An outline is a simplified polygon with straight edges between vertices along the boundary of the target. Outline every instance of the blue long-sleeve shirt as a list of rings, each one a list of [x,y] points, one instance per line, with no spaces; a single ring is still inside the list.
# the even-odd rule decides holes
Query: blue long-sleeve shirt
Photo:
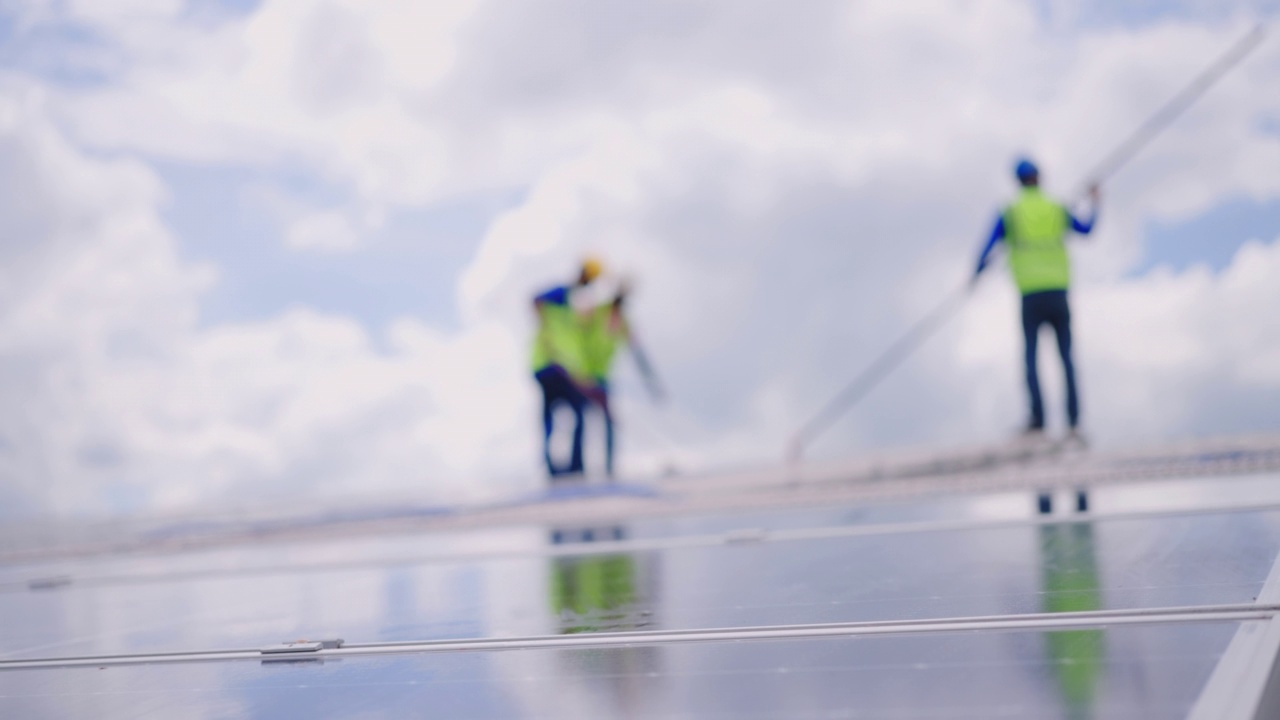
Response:
[[[536,303],[544,303],[552,305],[566,305],[568,302],[570,288],[567,286],[556,286],[534,297]]]
[[[1006,237],[1006,230],[1003,212],[998,217],[990,235],[981,253],[975,274],[981,273],[985,268],[992,252],[997,244]],[[1098,212],[1096,206],[1087,221],[1082,221],[1068,211],[1068,216],[1071,230],[1082,235],[1090,234],[1097,220]]]

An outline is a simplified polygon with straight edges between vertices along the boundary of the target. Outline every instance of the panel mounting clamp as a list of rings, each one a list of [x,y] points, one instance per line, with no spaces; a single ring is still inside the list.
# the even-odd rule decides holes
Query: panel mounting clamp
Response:
[[[264,655],[289,654],[317,652],[324,649],[337,649],[343,646],[345,640],[337,639],[315,641],[305,640],[290,641],[261,648],[260,653]]]

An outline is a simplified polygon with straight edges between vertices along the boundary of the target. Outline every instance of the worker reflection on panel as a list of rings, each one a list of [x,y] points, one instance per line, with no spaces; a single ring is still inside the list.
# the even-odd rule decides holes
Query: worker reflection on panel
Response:
[[[609,554],[584,553],[555,557],[551,564],[551,611],[558,617],[562,634],[637,630],[650,626],[652,614],[642,606],[655,598],[653,557],[620,552]],[[661,649],[653,646],[637,646],[565,653],[557,657],[568,666],[572,678],[586,680],[599,698],[609,703],[599,711],[601,717],[651,717],[662,696]],[[622,526],[557,528],[550,534],[553,546],[567,549],[573,545],[626,540],[627,532]]]
[[[1101,595],[1092,525],[1088,523],[1069,523],[1043,526],[1040,530],[1040,537],[1043,580],[1043,610],[1049,613],[1093,611],[1101,609]],[[1102,629],[1085,629],[1045,633],[1046,649],[1067,709],[1067,717],[1073,720],[1087,720],[1093,716],[1098,684],[1105,661],[1105,635]]]
[[[620,553],[604,555],[589,554],[554,558],[552,566],[552,610],[560,619],[564,634],[633,629],[645,624],[637,609],[638,595],[636,561],[631,555]],[[552,544],[563,546],[570,544],[625,540],[625,530],[620,526],[598,528],[558,529],[552,532]]]
[[[1068,440],[1083,445],[1084,438],[1078,427],[1080,414],[1076,379],[1072,360],[1070,318],[1067,293],[1070,282],[1070,264],[1064,239],[1071,231],[1087,236],[1092,230],[1097,218],[1100,194],[1097,185],[1090,188],[1091,212],[1088,221],[1080,221],[1064,206],[1044,195],[1040,189],[1040,172],[1033,162],[1023,159],[1016,165],[1015,174],[1021,187],[1019,198],[1000,215],[982,252],[974,276],[975,281],[985,268],[996,245],[1003,240],[1007,246],[1014,280],[1022,297],[1021,308],[1025,355],[1025,375],[1030,405],[1030,416],[1024,432],[1029,438],[1043,436],[1045,418],[1036,364],[1039,329],[1043,325],[1049,325],[1055,334],[1065,376]]]
[[[629,283],[622,281],[613,300],[592,310],[585,326],[583,338],[587,372],[592,381],[585,394],[602,413],[605,426],[605,467],[608,478],[614,477],[614,454],[615,446],[614,419],[610,406],[610,374],[618,349],[623,346],[628,347],[645,381],[646,387],[655,401],[661,400],[663,392],[655,373],[640,345],[624,312],[624,303],[629,291]]]
[[[590,402],[585,391],[592,385],[587,368],[583,339],[584,321],[576,300],[602,274],[603,266],[599,259],[589,258],[583,262],[576,281],[571,285],[554,287],[534,297],[534,307],[538,317],[538,326],[533,345],[532,362],[535,378],[541,389],[543,405],[544,455],[548,471],[553,480],[560,477],[580,474],[584,471],[583,452],[584,414]],[[551,446],[555,409],[563,404],[574,413],[573,440],[568,464],[557,464],[552,457]]]

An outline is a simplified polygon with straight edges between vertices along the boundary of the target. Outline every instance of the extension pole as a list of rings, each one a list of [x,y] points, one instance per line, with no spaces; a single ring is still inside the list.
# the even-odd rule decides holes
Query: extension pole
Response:
[[[800,460],[806,447],[840,417],[846,413],[904,361],[953,315],[969,297],[974,283],[968,280],[913,326],[795,433],[788,447],[788,461],[794,463]],[[1166,129],[1225,75],[1261,44],[1265,36],[1264,26],[1260,24],[1254,28],[1137,128],[1100,161],[1088,175],[1084,188],[1100,184],[1122,168],[1159,134]]]
[[[1087,177],[1084,189],[1095,184],[1100,184],[1113,175],[1126,164],[1153,139],[1169,126],[1224,76],[1260,45],[1266,34],[1264,25],[1258,24],[1190,83],[1149,118],[1099,162]]]
[[[814,416],[794,435],[787,458],[793,463],[799,460],[806,444],[823,431],[865,396],[906,359],[963,305],[969,294],[971,285],[967,283],[948,296],[937,306],[914,325]]]

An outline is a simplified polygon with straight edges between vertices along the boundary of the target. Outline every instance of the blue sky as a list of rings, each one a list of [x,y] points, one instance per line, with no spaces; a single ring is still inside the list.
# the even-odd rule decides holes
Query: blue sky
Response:
[[[268,319],[293,305],[304,305],[324,312],[351,315],[374,330],[380,330],[391,320],[408,314],[452,330],[458,323],[454,284],[490,222],[500,213],[519,203],[520,197],[516,191],[465,198],[421,208],[393,211],[384,226],[362,238],[364,248],[354,253],[311,253],[288,248],[281,241],[281,224],[252,190],[257,187],[276,186],[316,204],[339,203],[342,193],[336,189],[317,185],[315,179],[300,173],[291,176],[177,163],[160,163],[156,165],[172,196],[163,216],[180,239],[184,257],[217,266],[220,280],[201,300],[201,321],[207,324]]]
[[[1258,241],[1280,236],[1280,200],[1259,201],[1248,198],[1238,198],[1226,201],[1192,218],[1175,223],[1151,222],[1144,232],[1144,257],[1131,274],[1138,276],[1162,266],[1179,272],[1199,263],[1218,271],[1227,267],[1242,244],[1251,240]]]

